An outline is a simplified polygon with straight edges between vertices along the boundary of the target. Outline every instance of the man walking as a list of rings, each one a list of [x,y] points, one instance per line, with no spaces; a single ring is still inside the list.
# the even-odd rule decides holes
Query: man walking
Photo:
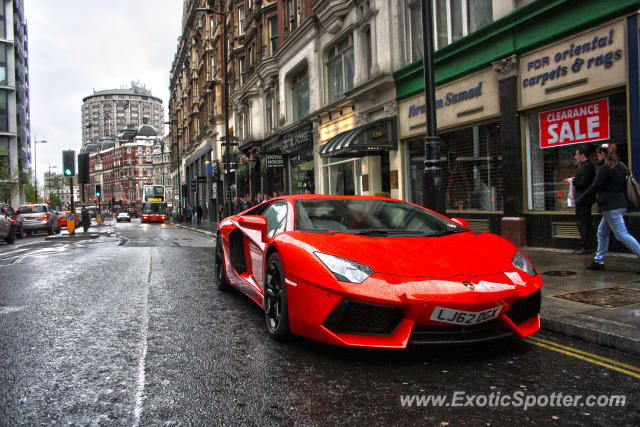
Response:
[[[198,203],[196,211],[197,219],[197,226],[200,226],[203,213],[203,209],[201,205],[199,204]]]
[[[589,254],[593,252],[595,247],[595,235],[592,222],[591,208],[595,200],[595,195],[575,204],[576,214],[576,224],[579,230],[582,242],[582,248],[573,252],[577,254]],[[573,181],[575,196],[574,200],[578,200],[579,196],[587,190],[591,185],[595,176],[595,170],[592,163],[588,159],[588,152],[586,147],[582,146],[575,151],[574,157],[577,163],[578,167],[575,177],[568,178],[567,181]]]

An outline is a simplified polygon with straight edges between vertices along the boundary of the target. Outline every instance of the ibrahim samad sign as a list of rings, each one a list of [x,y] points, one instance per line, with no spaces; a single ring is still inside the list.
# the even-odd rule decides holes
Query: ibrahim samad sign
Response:
[[[609,115],[608,98],[584,103],[539,113],[540,135],[540,147],[544,149],[566,145],[586,143],[610,139]]]

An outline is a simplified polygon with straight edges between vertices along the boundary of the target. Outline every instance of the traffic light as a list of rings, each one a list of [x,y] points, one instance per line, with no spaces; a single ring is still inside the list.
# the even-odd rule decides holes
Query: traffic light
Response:
[[[101,184],[96,184],[95,187],[95,196],[97,197],[101,197]]]
[[[66,177],[71,177],[75,176],[75,150],[63,150],[63,175]]]
[[[78,183],[85,184],[89,183],[89,153],[81,153],[77,155],[78,161]]]

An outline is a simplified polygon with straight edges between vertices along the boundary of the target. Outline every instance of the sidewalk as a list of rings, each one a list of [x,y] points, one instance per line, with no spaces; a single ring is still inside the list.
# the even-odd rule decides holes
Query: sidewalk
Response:
[[[594,257],[587,255],[576,255],[567,250],[526,247],[521,249],[532,261],[543,278],[541,317],[541,325],[543,329],[582,339],[589,342],[605,345],[640,355],[640,275],[635,273],[640,267],[640,263],[632,254],[610,253],[606,261],[606,271],[592,271],[584,269]],[[179,227],[190,229],[214,237],[218,226],[215,222],[203,221],[199,227],[182,224],[172,224]]]

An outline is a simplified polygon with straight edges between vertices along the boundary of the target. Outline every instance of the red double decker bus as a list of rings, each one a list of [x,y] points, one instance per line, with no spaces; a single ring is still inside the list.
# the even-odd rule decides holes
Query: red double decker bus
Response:
[[[165,222],[166,216],[165,187],[160,185],[145,185],[143,191],[143,201],[141,211],[141,222]]]

